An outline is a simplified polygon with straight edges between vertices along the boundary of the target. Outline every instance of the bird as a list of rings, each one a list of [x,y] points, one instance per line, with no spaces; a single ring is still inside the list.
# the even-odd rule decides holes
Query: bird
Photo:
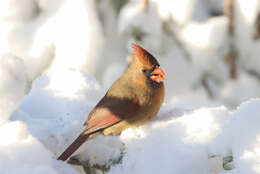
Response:
[[[132,43],[133,55],[133,60],[125,71],[111,86],[106,93],[104,97],[100,100],[89,114],[84,124],[84,130],[75,140],[57,159],[58,160],[66,161],[84,142],[101,134],[105,136],[114,136],[119,135],[124,130],[131,127],[136,127],[144,124],[156,116],[164,100],[165,92],[164,82],[165,80],[165,74],[156,58],[146,50],[136,43]]]

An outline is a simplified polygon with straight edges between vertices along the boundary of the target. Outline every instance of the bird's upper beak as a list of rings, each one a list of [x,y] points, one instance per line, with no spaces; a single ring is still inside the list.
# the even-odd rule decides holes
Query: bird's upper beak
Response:
[[[159,67],[156,67],[153,72],[152,72],[150,77],[152,81],[159,82],[163,82],[165,79],[165,74],[163,70]]]

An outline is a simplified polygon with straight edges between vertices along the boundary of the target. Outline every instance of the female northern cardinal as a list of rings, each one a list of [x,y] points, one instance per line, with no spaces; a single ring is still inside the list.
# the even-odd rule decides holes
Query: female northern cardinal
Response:
[[[90,113],[84,125],[86,128],[79,136],[58,158],[58,160],[66,161],[86,140],[102,133],[104,136],[110,135],[117,135],[127,128],[134,126],[138,126],[143,124],[154,117],[157,113],[164,100],[164,86],[163,81],[165,80],[164,73],[156,59],[147,51],[138,45],[133,43],[132,46],[134,53],[134,58],[127,70],[123,73],[119,79],[115,81],[105,95],[94,108]]]

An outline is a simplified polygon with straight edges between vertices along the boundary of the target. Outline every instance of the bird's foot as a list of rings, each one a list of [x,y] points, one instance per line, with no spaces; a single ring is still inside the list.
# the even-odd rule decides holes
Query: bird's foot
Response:
[[[125,153],[125,147],[122,147],[120,156],[116,157],[118,158],[111,159],[105,164],[90,164],[89,161],[81,161],[78,155],[72,156],[68,161],[69,164],[73,165],[77,165],[82,166],[86,174],[94,174],[99,173],[96,171],[101,171],[103,174],[108,172],[112,165],[113,166],[122,163],[122,160]]]
[[[219,165],[218,165],[219,167],[217,168],[222,168],[223,171],[223,169],[226,170],[232,170],[234,167],[233,161],[233,157],[232,152],[231,154],[223,156],[221,155],[211,154],[207,157],[210,159],[218,159],[219,163],[218,163]],[[221,165],[223,166],[220,167],[220,164]]]
[[[224,170],[230,170],[234,168],[233,160],[233,156],[225,156],[227,157],[223,157],[223,166]]]
[[[98,169],[99,170],[103,173],[105,173],[110,169],[110,165],[108,168],[107,165],[102,165],[96,164],[92,165],[87,161],[83,161],[79,160],[78,156],[77,155],[72,157],[68,160],[68,162],[69,164],[74,165],[82,166],[85,173],[88,174],[96,174]]]

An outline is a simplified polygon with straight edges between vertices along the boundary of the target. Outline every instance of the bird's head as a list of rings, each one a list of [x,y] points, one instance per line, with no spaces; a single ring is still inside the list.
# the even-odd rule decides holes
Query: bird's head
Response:
[[[165,75],[164,71],[160,68],[160,64],[158,62],[155,57],[154,57],[147,51],[143,48],[137,44],[132,44],[134,58],[133,63],[137,65],[136,69],[137,68],[140,69],[140,72],[145,75],[149,83],[154,86],[158,86],[158,85],[162,84],[165,79]]]

